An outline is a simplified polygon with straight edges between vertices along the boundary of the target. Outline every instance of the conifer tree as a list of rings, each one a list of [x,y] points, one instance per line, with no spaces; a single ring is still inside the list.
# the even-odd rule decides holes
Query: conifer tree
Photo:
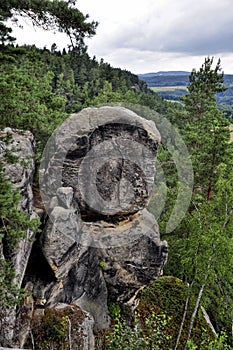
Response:
[[[190,152],[194,170],[194,193],[205,199],[210,199],[215,190],[215,184],[218,178],[217,171],[217,167],[222,163],[229,162],[231,155],[231,148],[229,148],[230,132],[229,128],[230,122],[219,109],[216,102],[216,93],[226,90],[223,84],[224,77],[221,71],[220,60],[218,60],[216,67],[212,69],[213,59],[208,57],[198,71],[193,70],[190,76],[190,82],[188,86],[189,93],[182,98],[187,114],[186,128],[184,134],[184,138],[188,147]]]
[[[87,22],[89,15],[83,15],[76,7],[76,0],[56,0],[52,1],[48,0],[7,0],[9,1],[0,0],[0,41],[4,44],[14,41],[11,35],[12,29],[6,26],[4,22],[10,19],[14,22],[17,22],[19,16],[28,18],[32,21],[33,25],[38,26],[46,30],[55,30],[66,33],[71,41],[71,46],[84,46],[84,37],[89,37],[94,36],[97,25],[97,21]]]
[[[203,302],[207,308],[211,308],[211,300],[216,305],[215,310],[211,310],[217,323],[220,318],[220,313],[225,313],[225,327],[230,331],[233,316],[229,312],[228,307],[223,311],[223,301],[232,303],[233,297],[228,286],[233,277],[232,273],[233,261],[233,244],[232,231],[233,215],[232,206],[233,200],[232,173],[232,163],[233,147],[230,139],[229,122],[222,112],[217,107],[215,94],[224,90],[222,73],[219,60],[215,68],[212,68],[213,58],[207,58],[199,71],[193,70],[188,88],[189,93],[183,99],[187,113],[187,122],[183,135],[190,152],[194,170],[194,183],[192,200],[190,208],[178,230],[174,249],[177,249],[181,264],[180,269],[182,277],[189,285],[189,294],[187,298],[192,294],[196,295],[196,305],[192,313],[185,350],[190,338],[199,307]]]

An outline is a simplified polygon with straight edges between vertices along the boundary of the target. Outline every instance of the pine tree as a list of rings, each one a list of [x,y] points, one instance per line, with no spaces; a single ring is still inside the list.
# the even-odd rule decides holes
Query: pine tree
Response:
[[[54,75],[51,71],[47,71],[46,67],[37,60],[37,58],[32,56],[30,59],[24,56],[24,60],[18,64],[2,64],[0,71],[0,90],[1,98],[0,111],[1,117],[0,124],[0,128],[9,127],[26,130],[30,130],[36,137],[38,151],[40,151],[45,144],[48,137],[59,124],[66,118],[65,107],[66,102],[65,98],[55,96],[52,90],[52,80]]]
[[[89,15],[84,15],[75,7],[76,3],[76,0],[55,0],[57,1],[43,0],[38,1],[36,0],[10,0],[6,1],[0,1],[0,39],[3,44],[14,41],[10,34],[12,30],[3,23],[9,19],[13,21],[17,22],[19,16],[28,17],[35,26],[39,26],[46,30],[52,30],[56,29],[67,34],[71,41],[71,46],[84,46],[84,38],[94,36],[97,25],[97,21],[87,22]]]
[[[205,199],[210,199],[215,190],[215,186],[217,179],[217,168],[222,163],[229,162],[232,152],[229,147],[230,133],[229,126],[230,122],[219,109],[216,102],[216,93],[226,90],[223,84],[224,79],[219,60],[215,68],[212,68],[213,62],[213,58],[207,57],[199,71],[193,70],[190,76],[190,82],[188,86],[189,93],[182,98],[187,114],[186,128],[184,134],[184,138],[189,149],[191,155],[194,171],[194,192]]]
[[[220,331],[222,324],[230,332],[233,319],[233,315],[229,313],[229,305],[233,300],[233,296],[229,288],[233,277],[232,273],[233,261],[233,240],[232,235],[233,213],[232,209],[233,193],[232,178],[233,174],[232,163],[233,148],[230,138],[229,121],[218,108],[216,102],[216,93],[224,90],[222,73],[219,60],[215,68],[212,68],[213,59],[207,58],[199,71],[193,70],[188,88],[189,94],[182,98],[185,104],[186,114],[185,128],[182,129],[182,134],[190,153],[194,171],[194,181],[192,201],[189,209],[183,221],[174,233],[175,237],[171,244],[173,249],[169,257],[173,262],[177,261],[176,273],[189,284],[189,294],[187,298],[187,305],[191,294],[196,296],[196,305],[194,310],[189,310],[192,314],[187,337],[187,345],[191,336],[198,310],[202,302],[211,312]],[[221,321],[225,313],[225,323]],[[214,310],[211,302],[216,306]],[[178,338],[177,347],[179,342]]]

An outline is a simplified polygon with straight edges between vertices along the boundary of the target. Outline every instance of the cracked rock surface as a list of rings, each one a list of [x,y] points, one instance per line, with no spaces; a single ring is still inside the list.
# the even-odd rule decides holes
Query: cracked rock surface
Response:
[[[43,230],[34,243],[27,266],[27,271],[22,275],[24,286],[31,286],[34,310],[55,309],[60,305],[64,307],[75,305],[91,316],[94,322],[87,321],[88,335],[91,329],[107,328],[110,324],[107,305],[108,301],[117,301],[127,303],[137,290],[150,283],[161,275],[167,259],[167,242],[160,240],[159,229],[155,218],[146,209],[153,190],[155,171],[155,159],[160,140],[160,136],[155,124],[142,118],[131,111],[121,107],[101,107],[99,108],[87,108],[76,114],[72,114],[59,128],[49,141],[43,155],[40,170],[40,188],[45,210],[43,218]],[[85,349],[94,349],[93,341],[87,343]]]

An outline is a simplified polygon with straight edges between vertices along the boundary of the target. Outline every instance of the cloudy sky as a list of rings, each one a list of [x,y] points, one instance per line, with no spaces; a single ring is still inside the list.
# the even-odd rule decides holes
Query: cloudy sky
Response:
[[[86,40],[88,51],[91,56],[95,55],[98,59],[102,58],[113,66],[129,70],[134,73],[156,72],[163,70],[184,70],[189,71],[193,68],[199,68],[204,61],[204,57],[213,55],[216,59],[221,58],[223,72],[233,74],[233,0],[203,0],[199,1],[185,0],[78,0],[78,7],[84,14],[90,14],[90,20],[94,20],[99,22],[96,35],[91,40]],[[66,37],[49,33],[43,33],[30,27],[23,30],[18,29],[14,32],[17,36],[19,44],[28,43],[33,43],[41,47],[46,46],[50,49],[52,42],[57,42],[61,49],[67,46],[68,41]]]

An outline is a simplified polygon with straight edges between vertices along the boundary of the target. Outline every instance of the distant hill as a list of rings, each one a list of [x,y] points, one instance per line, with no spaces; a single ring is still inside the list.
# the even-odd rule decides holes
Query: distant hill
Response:
[[[174,86],[187,86],[189,82],[189,78],[190,72],[184,71],[160,71],[158,72],[141,74],[137,74],[141,81],[142,80],[146,82],[149,87]],[[233,86],[233,75],[228,74],[224,74],[224,82],[227,87]]]
[[[150,73],[142,74],[138,75],[139,78],[147,83],[148,87],[152,87],[173,86],[187,86],[189,81],[189,72],[177,71],[167,71],[165,72]]]
[[[156,76],[168,76],[172,75],[175,76],[180,75],[189,76],[190,74],[190,72],[184,71],[160,71],[158,72],[148,73],[142,74],[138,74],[138,77],[143,80],[143,78],[151,77]]]
[[[150,88],[163,97],[167,100],[180,101],[180,97],[186,94],[187,90],[186,88],[189,82],[189,78],[190,72],[182,71],[161,71],[153,73],[138,74],[139,79],[145,81],[149,88]],[[217,94],[217,102],[219,105],[230,106],[233,110],[233,75],[229,74],[224,74],[224,84],[227,88],[227,90],[221,93]],[[223,110],[226,110],[225,106]]]

